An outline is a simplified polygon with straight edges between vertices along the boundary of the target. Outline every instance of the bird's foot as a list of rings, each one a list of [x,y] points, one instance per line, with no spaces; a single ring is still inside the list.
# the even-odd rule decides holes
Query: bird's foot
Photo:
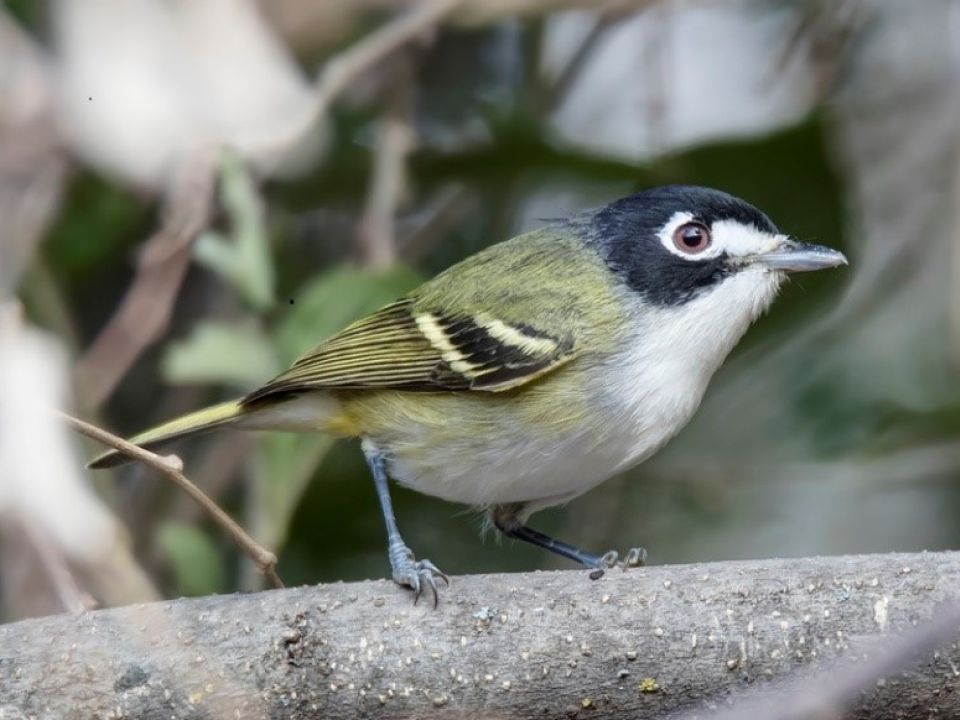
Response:
[[[437,580],[442,580],[445,586],[449,586],[449,578],[430,561],[425,559],[417,560],[411,550],[405,544],[391,547],[389,553],[393,580],[399,585],[410,588],[414,593],[414,603],[417,603],[425,588],[429,586],[433,599],[433,607],[437,606],[439,598]]]
[[[647,558],[647,551],[641,547],[636,547],[629,550],[623,560],[619,560],[619,553],[615,550],[611,550],[601,555],[598,559],[597,565],[590,571],[589,576],[592,580],[596,580],[602,577],[608,569],[618,567],[624,570],[629,568],[645,566]]]

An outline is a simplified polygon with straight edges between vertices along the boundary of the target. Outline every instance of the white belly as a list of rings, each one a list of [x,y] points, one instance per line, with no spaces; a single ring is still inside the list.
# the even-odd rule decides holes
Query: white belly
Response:
[[[686,382],[681,399],[667,393],[657,393],[658,397],[645,396],[639,408],[637,394],[615,393],[597,397],[597,416],[604,419],[559,435],[538,435],[532,428],[522,429],[514,420],[507,418],[495,428],[490,428],[482,443],[475,437],[455,439],[440,445],[414,443],[418,452],[394,454],[389,464],[390,474],[395,480],[418,491],[450,501],[481,506],[509,503],[530,503],[539,508],[565,502],[589,490],[618,473],[648,458],[686,424],[699,403],[703,391]]]
[[[399,482],[421,492],[455,502],[480,506],[519,502],[534,502],[546,506],[566,501],[588,490],[612,476],[621,468],[625,457],[632,449],[624,438],[612,438],[600,445],[590,439],[573,434],[562,440],[538,440],[499,437],[486,448],[468,454],[437,447],[429,459],[397,457],[390,464],[390,474]]]

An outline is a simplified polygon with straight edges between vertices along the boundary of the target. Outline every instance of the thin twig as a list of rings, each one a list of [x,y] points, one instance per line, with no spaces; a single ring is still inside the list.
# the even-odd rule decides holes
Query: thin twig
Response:
[[[129,457],[144,463],[165,475],[201,506],[214,521],[227,531],[237,544],[254,562],[275,588],[283,588],[284,584],[276,572],[277,556],[260,545],[238,524],[208,496],[182,473],[182,461],[175,455],[161,456],[140,447],[91,424],[62,412],[54,411],[56,415],[68,424],[72,429]]]
[[[203,478],[205,490],[213,497],[221,497],[239,480],[240,472],[244,464],[256,442],[256,438],[248,433],[224,433],[211,438],[207,443],[207,448],[202,457],[192,468],[194,476]],[[196,520],[198,507],[181,496],[182,502],[175,502],[169,512],[170,516],[182,522],[191,522]]]

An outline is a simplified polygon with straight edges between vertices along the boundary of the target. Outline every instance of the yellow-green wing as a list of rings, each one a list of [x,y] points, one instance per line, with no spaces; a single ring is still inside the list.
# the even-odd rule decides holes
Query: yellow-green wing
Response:
[[[353,390],[385,388],[419,391],[454,391],[477,390],[494,392],[516,387],[568,362],[576,353],[574,338],[556,337],[526,325],[506,322],[484,313],[453,315],[415,309],[413,299],[407,298],[393,303],[351,325],[296,362],[289,370],[245,398],[244,404],[289,393],[321,389]]]

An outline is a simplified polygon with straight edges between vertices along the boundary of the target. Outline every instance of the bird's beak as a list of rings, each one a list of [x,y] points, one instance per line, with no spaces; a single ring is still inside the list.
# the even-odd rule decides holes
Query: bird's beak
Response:
[[[786,240],[774,250],[753,256],[754,262],[773,270],[788,272],[805,272],[835,267],[848,264],[846,257],[839,251],[823,246],[789,240]]]

